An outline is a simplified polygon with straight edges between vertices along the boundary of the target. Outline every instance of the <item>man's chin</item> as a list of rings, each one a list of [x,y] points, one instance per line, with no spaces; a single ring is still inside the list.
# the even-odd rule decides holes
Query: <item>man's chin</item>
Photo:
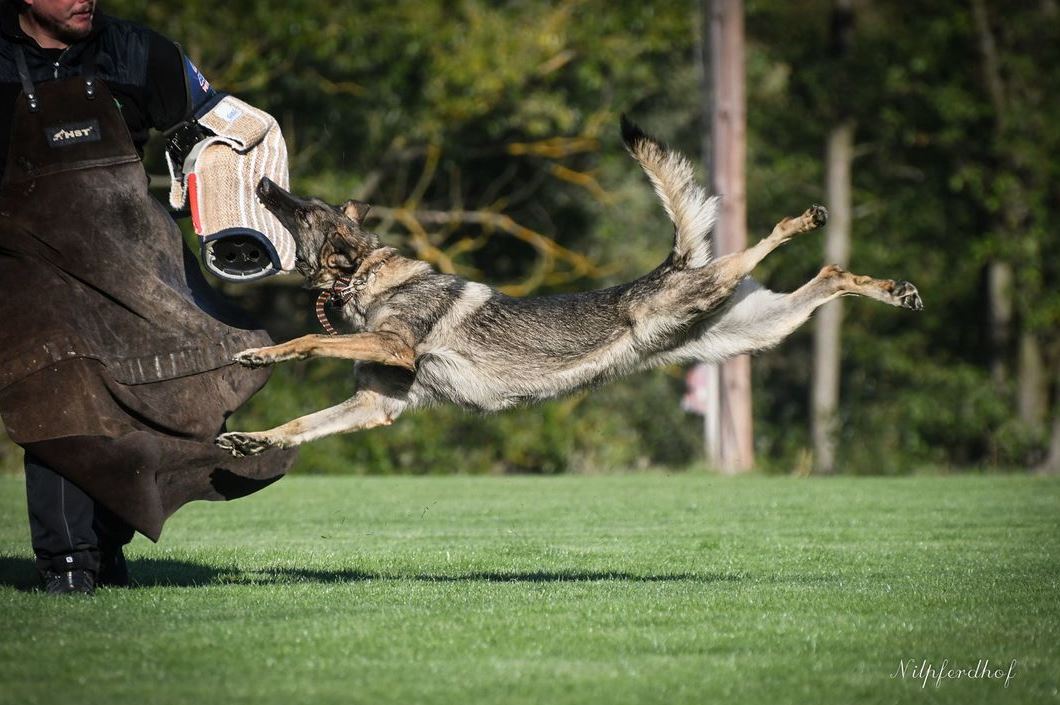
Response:
[[[92,26],[90,21],[85,25],[78,23],[75,25],[69,24],[58,27],[54,33],[57,38],[67,44],[73,44],[86,38],[91,32]]]
[[[85,39],[92,31],[92,14],[74,16],[63,23],[39,16],[35,18],[38,24],[44,28],[53,37],[69,45]]]

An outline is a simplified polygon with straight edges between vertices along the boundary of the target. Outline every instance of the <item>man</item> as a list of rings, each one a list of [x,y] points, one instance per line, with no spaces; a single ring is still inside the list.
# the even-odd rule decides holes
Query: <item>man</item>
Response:
[[[131,59],[136,64],[124,67],[116,66],[108,86],[116,98],[135,145],[141,152],[151,129],[167,130],[187,119],[196,106],[213,94],[202,90],[197,82],[187,92],[185,59],[179,47],[156,32],[95,13],[96,0],[4,0],[0,22],[0,157],[7,157],[12,110],[21,88],[14,59],[14,47],[22,46],[33,81],[64,78],[79,75],[87,48],[103,49],[96,61],[105,63],[121,58]],[[0,160],[0,175],[4,165]]]
[[[0,411],[10,436],[24,448],[32,543],[46,591],[53,594],[92,593],[96,585],[126,585],[129,581],[122,549],[136,529],[156,541],[166,518],[191,499],[229,499],[250,493],[281,476],[294,457],[247,464],[235,463],[211,443],[229,414],[264,383],[266,377],[230,365],[232,351],[268,343],[268,338],[213,293],[201,278],[172,221],[149,195],[139,158],[151,130],[176,130],[215,94],[177,45],[153,31],[97,12],[95,0],[5,0],[0,13],[0,316],[12,337],[0,351]]]

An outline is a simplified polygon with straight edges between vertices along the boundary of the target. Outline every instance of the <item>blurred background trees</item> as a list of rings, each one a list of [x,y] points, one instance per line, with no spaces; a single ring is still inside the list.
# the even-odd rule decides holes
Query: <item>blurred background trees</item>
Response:
[[[748,231],[754,241],[778,220],[826,199],[827,145],[849,140],[851,270],[916,282],[928,308],[916,315],[859,299],[844,302],[837,405],[828,412],[836,472],[898,474],[922,468],[1025,468],[1060,464],[1060,240],[1050,221],[1060,201],[1060,10],[1057,0],[928,0],[914,4],[865,0],[746,0]],[[645,3],[397,0],[340,4],[318,0],[155,3],[103,0],[104,11],[146,23],[182,44],[214,84],[276,115],[288,141],[293,189],[337,202],[353,196],[375,204],[371,227],[386,240],[436,265],[522,295],[598,288],[640,275],[661,262],[670,247],[671,229],[647,182],[620,145],[616,120],[622,111],[693,159],[701,155],[706,127],[700,110],[699,1]],[[412,414],[391,427],[305,446],[299,468],[319,472],[525,472],[604,471],[651,465],[683,467],[702,460],[702,422],[680,409],[684,370],[666,368],[546,405],[485,417],[444,408]],[[753,361],[755,448],[759,467],[785,472],[812,468],[813,327],[808,325],[785,343]],[[345,398],[352,389],[348,366],[323,361],[280,366],[270,383],[232,422],[237,429],[268,426]],[[312,331],[311,296],[290,280],[274,278],[260,285],[224,286],[282,339]],[[774,290],[796,289],[824,264],[824,239],[798,240],[765,261],[755,275]],[[156,152],[147,158],[151,174],[165,173]],[[849,13],[850,27],[836,27],[837,7]]]

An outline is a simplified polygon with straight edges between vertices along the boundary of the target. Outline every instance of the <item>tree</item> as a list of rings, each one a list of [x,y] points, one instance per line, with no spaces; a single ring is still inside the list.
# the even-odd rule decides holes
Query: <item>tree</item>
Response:
[[[1055,25],[1060,11],[1053,2],[1021,8],[1017,13],[992,14],[985,0],[971,0],[971,12],[978,42],[980,68],[992,112],[993,132],[990,155],[994,170],[983,180],[991,205],[993,245],[989,264],[990,282],[998,285],[991,292],[991,310],[998,326],[994,381],[1007,383],[1006,369],[1016,367],[1015,408],[1026,433],[1044,434],[1050,384],[1055,383],[1053,393],[1060,398],[1060,384],[1055,384],[1060,368],[1060,308],[1055,297],[1044,293],[1056,287],[1055,246],[1057,238],[1048,214],[1049,190],[1049,168],[1039,153],[1058,143],[1055,68],[1045,70],[1028,56],[1025,42],[1030,39],[1033,47],[1053,45],[1038,32]],[[1050,470],[1060,462],[1060,403],[1054,402],[1056,416],[1052,424],[1052,440],[1042,468]],[[1052,347],[1053,374],[1049,373],[1045,347]],[[1015,357],[1015,365],[1005,363]]]

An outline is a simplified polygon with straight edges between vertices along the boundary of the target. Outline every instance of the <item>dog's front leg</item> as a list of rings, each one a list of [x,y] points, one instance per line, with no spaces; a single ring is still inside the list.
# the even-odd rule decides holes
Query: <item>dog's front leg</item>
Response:
[[[328,357],[373,362],[415,370],[415,351],[395,333],[385,332],[366,332],[354,334],[333,336],[315,334],[305,336],[272,346],[245,350],[235,356],[235,361],[247,367],[259,367],[290,360],[300,360],[312,357]]]
[[[267,431],[257,432],[228,432],[217,437],[215,443],[237,457],[257,454],[272,448],[289,448],[330,435],[366,429],[392,423],[404,409],[404,403],[369,390],[357,391],[354,397],[340,404],[299,418]]]
[[[775,225],[770,235],[762,239],[755,245],[744,250],[720,257],[715,264],[716,274],[722,281],[737,282],[750,273],[764,257],[797,235],[813,231],[826,223],[828,215],[827,210],[822,206],[815,204],[797,218],[785,218]]]

